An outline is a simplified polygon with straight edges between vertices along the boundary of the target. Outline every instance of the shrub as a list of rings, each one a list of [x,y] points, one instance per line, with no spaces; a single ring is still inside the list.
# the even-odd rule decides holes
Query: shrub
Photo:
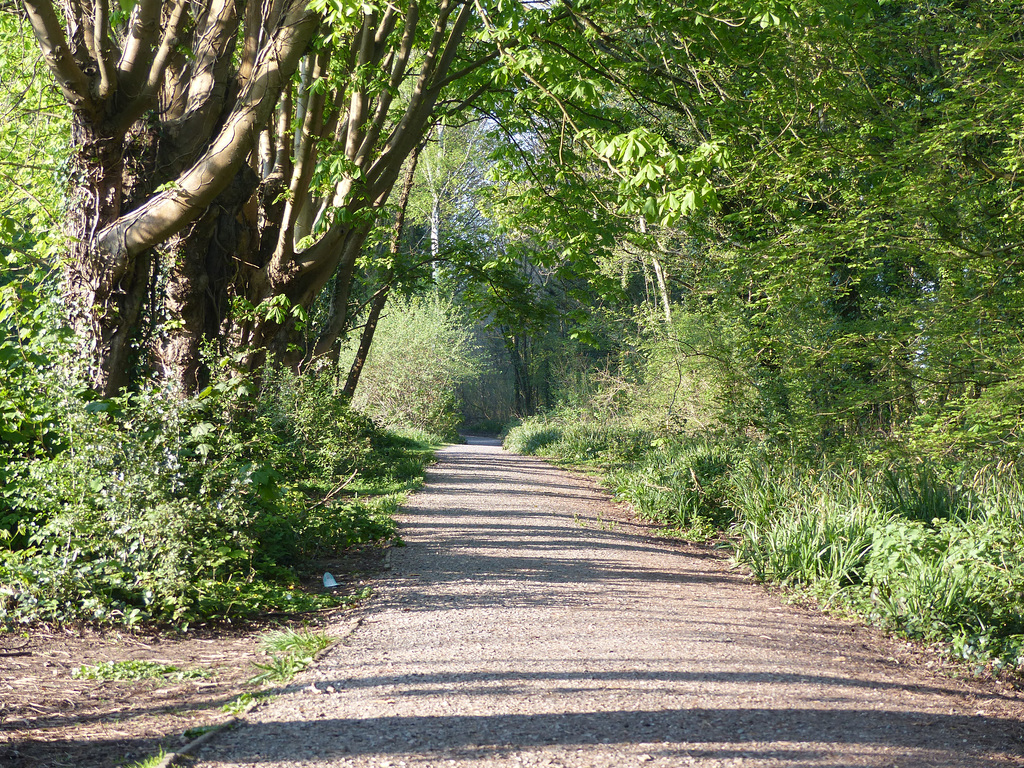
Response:
[[[435,433],[446,439],[455,439],[462,419],[457,394],[459,384],[473,378],[478,373],[479,357],[471,332],[451,303],[435,296],[394,302],[381,319],[353,401],[354,408],[393,428],[413,427]]]
[[[359,472],[382,477],[393,471],[407,477],[422,470],[423,452],[412,452],[409,442],[386,436],[366,418],[342,406],[325,380],[265,372],[262,392],[226,367],[217,382],[197,398],[184,399],[167,390],[150,389],[114,400],[90,401],[67,395],[57,409],[67,448],[26,462],[8,501],[15,524],[0,555],[0,622],[84,621],[133,625],[144,620],[181,625],[211,618],[225,619],[280,609],[301,610],[333,603],[330,595],[307,595],[294,589],[296,565],[306,558],[394,538],[397,496],[353,499],[341,491]]]
[[[554,425],[550,426],[541,420],[532,419],[513,427],[503,441],[504,446],[507,450],[526,455],[534,455],[560,440],[562,436],[562,428]]]

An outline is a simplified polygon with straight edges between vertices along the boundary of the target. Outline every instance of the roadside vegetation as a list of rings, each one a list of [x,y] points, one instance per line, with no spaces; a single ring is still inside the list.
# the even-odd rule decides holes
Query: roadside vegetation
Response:
[[[549,457],[567,464],[598,469],[606,486],[661,536],[728,544],[736,561],[763,581],[778,584],[833,611],[856,614],[871,623],[915,639],[942,644],[951,657],[971,663],[978,671],[1022,673],[1024,661],[1024,485],[1013,463],[971,464],[876,455],[844,458],[811,451],[799,455],[764,441],[670,434],[630,420],[599,420],[573,410],[529,419],[511,429],[504,443],[512,451]]]
[[[36,622],[85,622],[126,626],[154,623],[183,628],[197,622],[240,620],[280,612],[301,612],[342,604],[346,598],[299,588],[305,564],[361,546],[382,546],[398,540],[393,514],[405,491],[417,485],[437,439],[421,432],[411,437],[385,431],[335,397],[330,380],[265,371],[261,387],[226,364],[209,387],[191,399],[152,386],[114,399],[85,398],[56,373],[39,377],[32,389],[43,413],[39,441],[16,444],[5,455],[0,552],[0,619],[7,627]]]

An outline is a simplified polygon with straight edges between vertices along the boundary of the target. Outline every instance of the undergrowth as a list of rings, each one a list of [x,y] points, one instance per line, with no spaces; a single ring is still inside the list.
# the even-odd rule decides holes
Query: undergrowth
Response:
[[[182,670],[174,665],[146,660],[124,660],[112,662],[104,662],[94,665],[83,665],[72,669],[71,678],[78,679],[109,681],[134,681],[155,678],[161,678],[180,681],[184,680],[207,679],[213,676],[209,670],[200,668],[188,670]]]
[[[733,546],[735,559],[760,578],[815,597],[824,607],[859,613],[866,620],[909,637],[944,644],[950,655],[987,670],[1024,672],[1024,483],[1013,464],[1002,463],[972,471],[966,467],[882,459],[876,456],[844,461],[786,455],[754,442],[667,434],[656,430],[585,420],[574,414],[529,419],[511,430],[504,444],[511,450],[601,468],[605,483],[643,519],[652,522],[662,533],[701,541],[719,536]]]
[[[387,544],[398,536],[393,516],[404,491],[417,485],[432,449],[430,436],[407,437],[384,431],[342,403],[329,379],[264,371],[260,388],[225,364],[209,388],[193,399],[166,389],[149,388],[114,399],[98,400],[59,382],[43,380],[52,402],[46,440],[0,445],[6,459],[0,505],[0,628],[43,622],[133,626],[144,623],[186,628],[198,622],[231,621],[274,612],[302,612],[341,604],[345,598],[298,588],[302,563],[358,546]]]

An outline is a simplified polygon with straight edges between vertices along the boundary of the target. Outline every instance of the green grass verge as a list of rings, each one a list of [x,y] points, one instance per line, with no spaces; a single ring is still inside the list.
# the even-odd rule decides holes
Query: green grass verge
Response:
[[[770,453],[763,446],[720,439],[675,437],[647,430],[548,417],[529,420],[511,430],[504,444],[511,450],[602,470],[604,482],[643,519],[654,523],[662,533],[695,540],[718,538],[732,546],[736,561],[750,568],[756,577],[814,597],[824,607],[857,614],[865,620],[908,637],[943,644],[951,656],[971,663],[980,671],[1024,673],[1024,484],[1013,466],[1002,464],[969,473],[965,468],[861,461],[807,461]]]

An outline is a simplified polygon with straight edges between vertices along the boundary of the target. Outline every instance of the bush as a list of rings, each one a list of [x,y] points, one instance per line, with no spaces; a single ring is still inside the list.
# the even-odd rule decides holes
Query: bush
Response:
[[[412,442],[386,436],[366,418],[342,405],[327,381],[266,371],[259,395],[249,380],[224,367],[216,384],[192,400],[166,390],[151,389],[114,400],[90,401],[68,395],[55,408],[67,446],[52,455],[27,458],[7,501],[7,549],[0,551],[0,622],[83,621],[132,625],[144,621],[181,625],[212,618],[227,619],[275,610],[301,610],[333,603],[330,595],[308,595],[292,588],[296,581],[295,567],[304,559],[363,544],[394,539],[397,496],[353,499],[341,491],[357,474],[409,476],[422,470],[423,452],[411,450]]]
[[[474,344],[472,334],[452,304],[435,296],[394,302],[381,319],[353,401],[353,407],[392,428],[417,428],[439,435],[446,439],[457,439],[457,430],[462,421],[460,405],[456,393],[460,383],[470,380],[479,372],[479,353]]]
[[[554,425],[550,426],[542,420],[531,419],[512,428],[503,441],[505,449],[518,453],[528,455],[534,455],[562,439],[562,428]]]

